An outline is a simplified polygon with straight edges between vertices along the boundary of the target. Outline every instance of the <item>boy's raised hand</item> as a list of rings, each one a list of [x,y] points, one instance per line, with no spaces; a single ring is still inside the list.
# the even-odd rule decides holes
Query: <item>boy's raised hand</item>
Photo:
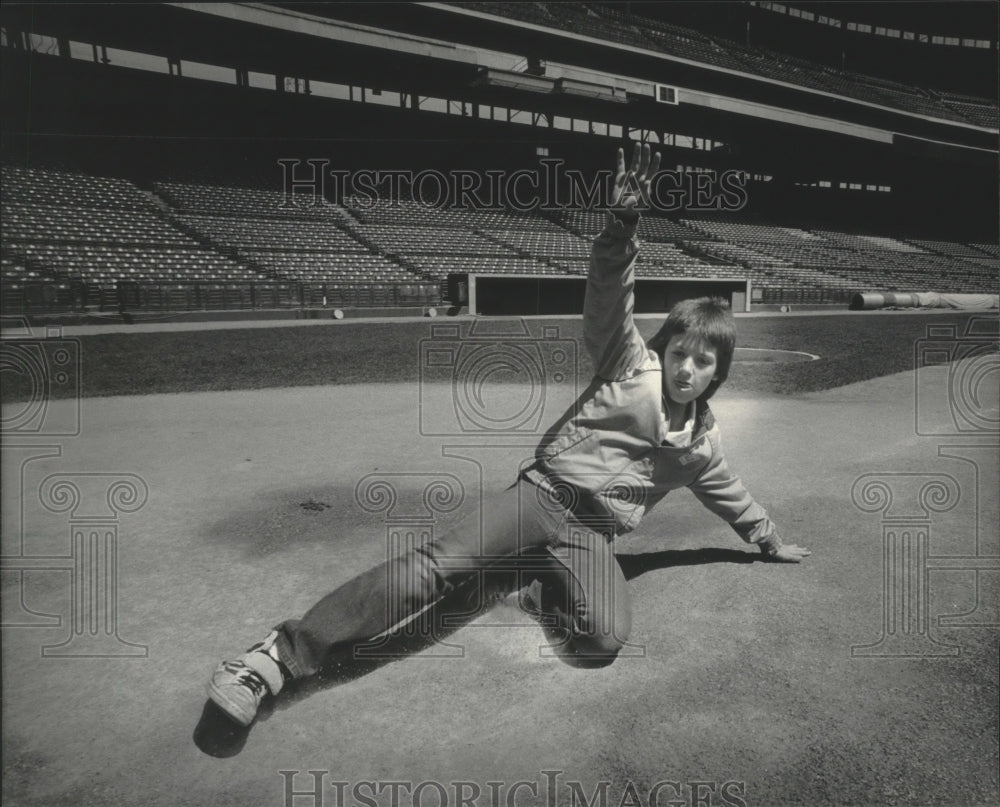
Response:
[[[635,143],[630,167],[626,170],[624,149],[619,148],[617,152],[617,162],[615,180],[609,204],[612,209],[619,207],[634,208],[641,202],[643,207],[649,208],[651,204],[650,186],[652,177],[659,171],[661,156],[657,151],[651,158],[649,144]]]
[[[803,547],[793,544],[785,544],[773,555],[767,556],[766,560],[773,562],[798,563],[811,554],[811,551]]]

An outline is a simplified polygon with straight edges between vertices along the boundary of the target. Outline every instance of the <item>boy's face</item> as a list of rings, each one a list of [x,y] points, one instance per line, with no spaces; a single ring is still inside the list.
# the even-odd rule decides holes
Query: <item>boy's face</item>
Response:
[[[685,334],[675,334],[668,343],[664,351],[664,390],[667,396],[676,403],[687,404],[702,395],[716,376],[717,362],[717,351],[710,343],[698,337]]]

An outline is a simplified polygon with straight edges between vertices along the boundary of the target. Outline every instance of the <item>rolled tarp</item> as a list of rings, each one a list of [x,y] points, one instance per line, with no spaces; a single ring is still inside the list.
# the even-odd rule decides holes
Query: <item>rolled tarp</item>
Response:
[[[888,308],[927,308],[973,310],[988,310],[1000,308],[1000,294],[972,294],[925,292],[892,292],[886,291],[858,293],[853,296],[849,305],[849,310],[874,310]]]

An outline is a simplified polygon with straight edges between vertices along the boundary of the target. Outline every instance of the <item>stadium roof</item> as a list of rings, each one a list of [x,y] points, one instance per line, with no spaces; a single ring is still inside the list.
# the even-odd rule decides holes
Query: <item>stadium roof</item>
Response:
[[[56,36],[211,64],[412,93],[435,94],[458,100],[500,103],[557,114],[616,120],[606,107],[629,107],[629,125],[657,127],[669,113],[672,124],[706,126],[712,129],[787,125],[835,132],[851,126],[878,132],[873,139],[891,140],[894,134],[996,154],[996,136],[983,128],[874,105],[743,72],[722,69],[666,54],[480,14],[440,3],[391,4],[406,13],[399,18],[385,12],[385,27],[331,18],[340,5],[231,3],[118,4],[103,6],[97,15],[89,5],[5,3],[3,23]],[[529,86],[530,76],[511,82],[510,67],[489,61],[506,46],[508,59],[530,47],[576,72],[548,76],[553,88],[547,94]],[[653,101],[653,87],[662,75],[688,93],[683,103],[669,110]],[[577,69],[584,65],[600,80],[592,80]],[[308,11],[323,10],[323,17]]]
[[[928,33],[988,39],[995,42],[997,38],[998,12],[1000,5],[993,0],[928,0],[924,2],[914,2],[910,0],[867,0],[863,2],[813,2],[791,2],[786,5],[809,10],[818,15],[822,14],[846,21],[852,21],[897,28],[916,29]]]

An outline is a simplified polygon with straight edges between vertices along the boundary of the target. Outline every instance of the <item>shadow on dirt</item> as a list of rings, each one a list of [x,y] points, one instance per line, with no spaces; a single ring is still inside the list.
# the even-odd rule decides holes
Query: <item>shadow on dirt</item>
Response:
[[[747,564],[762,561],[761,555],[756,551],[750,552],[738,550],[718,548],[706,548],[702,549],[672,550],[626,555],[620,554],[616,556],[626,580],[632,580],[648,572],[671,567],[717,563],[728,563]]]

